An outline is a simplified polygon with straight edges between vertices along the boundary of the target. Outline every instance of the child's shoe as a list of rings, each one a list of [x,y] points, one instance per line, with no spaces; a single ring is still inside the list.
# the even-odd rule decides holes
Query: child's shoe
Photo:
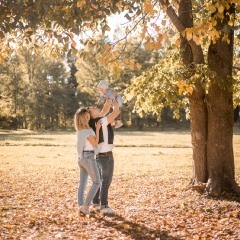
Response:
[[[116,126],[115,124],[115,128],[120,128],[123,124],[121,120],[118,120]]]

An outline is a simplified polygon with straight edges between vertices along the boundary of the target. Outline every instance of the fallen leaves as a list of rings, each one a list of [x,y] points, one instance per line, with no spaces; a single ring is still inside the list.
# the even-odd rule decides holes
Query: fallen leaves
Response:
[[[78,169],[75,160],[75,146],[26,146],[18,144],[14,146],[1,146],[0,179],[1,186],[0,201],[0,239],[117,239],[182,239],[186,240],[219,239],[237,239],[240,235],[240,207],[239,198],[227,194],[221,198],[208,198],[191,189],[186,187],[191,171],[191,158],[190,149],[149,147],[142,148],[138,147],[118,147],[114,148],[115,158],[115,173],[112,185],[110,189],[109,202],[111,207],[117,211],[116,216],[107,216],[93,210],[89,216],[79,215],[77,208],[76,195],[78,180]]]

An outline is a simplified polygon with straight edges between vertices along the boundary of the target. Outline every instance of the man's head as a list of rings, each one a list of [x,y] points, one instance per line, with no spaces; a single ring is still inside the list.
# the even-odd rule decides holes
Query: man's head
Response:
[[[105,93],[107,88],[108,88],[108,82],[105,80],[101,80],[98,85],[99,86],[97,86],[102,93]]]
[[[97,118],[98,116],[99,118],[100,109],[99,109],[96,107],[87,107],[88,110],[90,114],[90,118],[93,119]]]

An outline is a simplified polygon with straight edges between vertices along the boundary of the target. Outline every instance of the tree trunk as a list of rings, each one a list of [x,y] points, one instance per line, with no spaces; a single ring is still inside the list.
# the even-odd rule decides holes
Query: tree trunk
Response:
[[[195,88],[192,94],[189,98],[190,102],[191,124],[191,132],[193,151],[193,169],[192,184],[197,185],[207,181],[207,117],[207,109],[204,101],[205,99],[205,92],[199,79],[196,83]],[[199,64],[204,63],[204,58],[201,46],[196,45],[196,43],[192,41],[190,42],[181,36],[181,47],[183,63],[189,68],[191,63]],[[192,6],[191,1],[186,0],[182,0],[179,4],[179,20],[183,23],[185,28],[191,28],[193,25]]]
[[[240,191],[235,181],[235,179],[233,145],[232,138],[233,140],[233,130],[234,120],[233,109],[232,81],[233,51],[233,42],[234,32],[229,27],[228,36],[230,43],[222,40],[222,35],[215,43],[211,42],[208,52],[208,60],[209,68],[216,73],[215,79],[212,79],[207,99],[208,117],[208,147],[207,153],[208,175],[207,190],[211,195],[219,194],[224,191]],[[232,6],[227,10],[225,10],[223,19],[217,21],[216,30],[222,30],[224,26],[228,26],[229,17],[234,11],[234,6]]]

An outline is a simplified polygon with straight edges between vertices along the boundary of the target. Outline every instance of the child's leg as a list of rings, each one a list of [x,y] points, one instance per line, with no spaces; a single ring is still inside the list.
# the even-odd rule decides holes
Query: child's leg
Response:
[[[120,114],[116,117],[115,122],[116,120],[116,124],[115,128],[118,128],[122,126],[123,124],[121,118],[121,108],[119,108],[120,112]]]
[[[119,109],[120,114],[119,112],[119,114],[116,118],[115,120],[117,120],[117,121],[121,120],[121,106]]]

